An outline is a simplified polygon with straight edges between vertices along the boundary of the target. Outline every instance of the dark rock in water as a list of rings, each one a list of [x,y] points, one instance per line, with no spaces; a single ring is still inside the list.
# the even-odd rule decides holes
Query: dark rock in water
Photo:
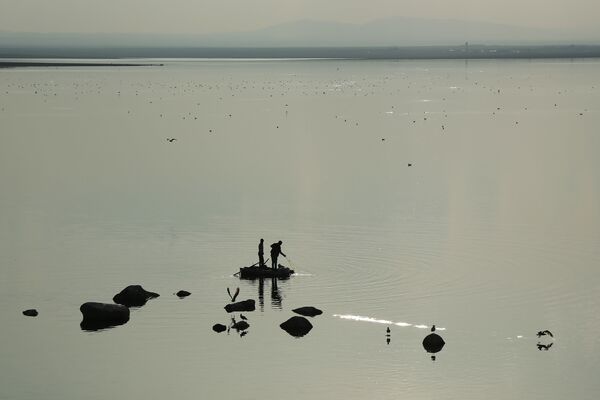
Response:
[[[279,326],[289,334],[296,337],[301,337],[307,334],[313,327],[311,323],[304,317],[294,316],[289,319],[281,324]]]
[[[214,331],[218,333],[225,331],[227,329],[225,325],[220,324],[216,324],[212,326],[213,331]]]
[[[119,293],[112,298],[115,303],[123,305],[127,307],[136,307],[143,306],[149,299],[159,297],[159,294],[147,291],[139,285],[130,285],[124,289]]]
[[[245,321],[242,320],[242,321],[237,322],[232,325],[231,328],[236,330],[238,331],[242,331],[248,329],[250,325]]]
[[[38,311],[35,309],[29,309],[22,312],[22,314],[26,316],[33,317],[37,316],[38,315]]]
[[[425,350],[429,353],[436,353],[442,350],[445,344],[445,343],[441,336],[434,333],[431,333],[425,337],[422,343]]]
[[[225,306],[225,310],[229,313],[233,312],[252,311],[256,310],[255,309],[255,300],[251,299],[246,300],[235,303],[232,303]]]
[[[123,324],[129,320],[130,312],[128,308],[122,305],[92,302],[88,302],[81,305],[80,310],[83,315],[83,320],[80,327],[84,330],[97,330]]]
[[[322,311],[314,307],[310,306],[305,306],[307,307],[302,307],[292,310],[294,312],[303,316],[307,316],[312,317],[323,314],[322,313]]]
[[[181,298],[189,296],[191,293],[187,291],[183,290],[181,290],[177,292],[176,295]]]

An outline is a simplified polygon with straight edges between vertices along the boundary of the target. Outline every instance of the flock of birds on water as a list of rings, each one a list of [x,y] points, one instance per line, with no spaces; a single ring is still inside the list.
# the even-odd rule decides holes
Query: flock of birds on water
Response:
[[[534,93],[537,89],[532,83],[510,86],[513,77],[499,84],[503,89],[487,86],[472,78],[480,71],[472,71],[473,77],[454,75],[442,71],[434,73],[428,70],[401,71],[397,74],[372,77],[362,76],[338,68],[328,80],[311,79],[300,74],[289,74],[286,79],[270,80],[235,79],[233,74],[221,73],[211,81],[203,82],[204,77],[200,75],[198,80],[177,81],[169,80],[144,80],[141,76],[137,81],[115,84],[104,77],[76,76],[68,81],[44,81],[29,83],[8,81],[3,89],[4,94],[12,97],[23,95],[38,97],[45,103],[60,105],[84,103],[88,99],[101,95],[116,97],[111,103],[118,106],[119,99],[125,99],[121,112],[126,109],[128,118],[139,114],[145,119],[151,118],[153,114],[160,119],[170,118],[171,123],[175,120],[200,122],[208,134],[217,132],[214,126],[205,127],[207,121],[225,130],[222,119],[233,119],[233,113],[221,110],[216,104],[225,105],[228,99],[235,101],[265,101],[273,111],[273,121],[268,121],[278,130],[285,122],[289,113],[303,107],[303,97],[310,98],[328,96],[334,100],[346,96],[359,98],[377,96],[391,101],[396,96],[404,96],[410,92],[413,104],[389,105],[384,114],[391,117],[405,117],[405,127],[417,126],[420,120],[425,124],[436,121],[441,132],[452,131],[452,121],[448,116],[454,106],[448,104],[465,99],[475,90],[490,95],[490,104],[499,103],[488,111],[492,118],[504,111],[507,118],[516,112],[526,112],[531,109],[530,105],[524,104],[519,93],[528,91]],[[557,87],[553,93],[544,93],[546,107],[557,110],[569,90]],[[349,115],[335,112],[332,117],[352,127],[364,126],[368,132],[376,127],[358,120],[356,111]],[[570,110],[574,116],[583,116],[588,109]],[[2,102],[0,112],[12,112],[7,102]],[[290,101],[272,102],[278,98],[286,99],[293,95],[294,105]],[[166,142],[173,143],[179,138],[167,137]],[[506,99],[501,96],[510,92],[509,107]],[[380,137],[381,142],[389,141],[390,137]],[[189,130],[183,126],[178,126],[178,130]],[[513,125],[519,125],[519,120],[513,120]],[[427,125],[427,129],[432,130],[436,126]],[[591,92],[596,90],[595,85],[591,85]],[[549,73],[546,81],[552,81]],[[171,107],[176,102],[177,108]]]

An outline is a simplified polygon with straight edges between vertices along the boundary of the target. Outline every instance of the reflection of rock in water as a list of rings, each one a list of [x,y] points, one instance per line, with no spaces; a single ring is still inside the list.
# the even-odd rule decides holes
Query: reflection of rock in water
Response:
[[[289,334],[296,337],[301,337],[307,334],[313,327],[312,325],[306,318],[298,316],[294,316],[289,319],[281,324],[279,326]]]
[[[436,353],[442,350],[445,344],[444,340],[440,336],[435,333],[431,333],[425,337],[422,343],[425,350],[429,353]]]
[[[121,325],[125,324],[127,322],[117,322],[97,321],[83,320],[80,324],[81,330],[86,331],[98,331],[107,329],[115,327]]]

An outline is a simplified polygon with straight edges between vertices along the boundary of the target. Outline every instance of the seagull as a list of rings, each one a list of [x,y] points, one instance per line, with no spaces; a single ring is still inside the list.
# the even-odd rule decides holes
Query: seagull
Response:
[[[176,138],[167,138],[166,140],[171,143],[177,140]]]
[[[387,327],[386,332],[388,334],[390,334],[391,331],[389,327]]]
[[[436,329],[435,324],[434,324],[431,329],[431,332],[435,332]]]
[[[538,337],[544,336],[546,335],[550,335],[548,336],[553,337],[553,335],[549,330],[545,330],[543,331],[539,331],[537,334]]]
[[[247,320],[247,319],[244,315],[240,313],[240,318],[243,320]]]

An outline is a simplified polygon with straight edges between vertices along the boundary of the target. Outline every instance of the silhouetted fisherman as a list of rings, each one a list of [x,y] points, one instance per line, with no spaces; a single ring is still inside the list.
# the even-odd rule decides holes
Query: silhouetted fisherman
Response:
[[[258,247],[259,266],[262,267],[264,266],[264,253],[263,249],[264,239],[261,238]]]
[[[280,253],[281,254],[285,257],[287,257],[281,250],[282,241],[278,241],[280,242],[274,243],[271,246],[271,252],[270,252],[272,263],[272,268],[277,270],[278,266],[277,260]]]

